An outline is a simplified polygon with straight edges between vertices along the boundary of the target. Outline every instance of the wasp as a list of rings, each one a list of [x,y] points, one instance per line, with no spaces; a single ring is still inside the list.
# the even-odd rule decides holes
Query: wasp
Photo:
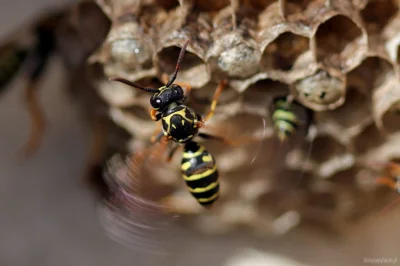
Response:
[[[296,133],[300,126],[305,125],[309,125],[311,121],[312,115],[312,111],[306,108],[294,101],[293,97],[289,96],[287,97],[279,97],[275,98],[273,103],[272,118],[277,135],[281,142],[285,141]],[[304,116],[307,121],[304,121],[301,117],[300,112],[303,112]]]
[[[190,85],[182,83],[174,83],[184,56],[185,51],[190,41],[188,40],[183,45],[179,55],[175,70],[170,80],[166,82],[166,85],[156,89],[143,87],[120,77],[113,77],[109,80],[120,82],[130,86],[153,94],[150,100],[151,109],[150,114],[153,121],[162,121],[162,131],[157,135],[152,136],[151,140],[153,143],[161,139],[163,135],[167,139],[184,146],[184,150],[182,164],[182,172],[191,192],[201,205],[205,206],[209,206],[217,199],[219,190],[218,179],[218,174],[214,158],[202,147],[192,140],[197,136],[207,139],[212,139],[225,142],[232,145],[234,143],[225,138],[204,133],[199,131],[204,125],[214,114],[218,99],[223,89],[227,84],[226,80],[221,81],[214,94],[208,114],[204,117],[198,114],[191,108],[184,104],[186,97],[181,85],[186,87],[189,93],[191,89]],[[168,157],[169,162],[177,148],[173,148]]]

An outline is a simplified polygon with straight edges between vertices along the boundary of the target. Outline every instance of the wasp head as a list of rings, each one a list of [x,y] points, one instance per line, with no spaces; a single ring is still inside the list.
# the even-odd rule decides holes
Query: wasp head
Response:
[[[166,109],[170,104],[178,102],[178,103],[183,101],[184,99],[184,94],[183,90],[180,86],[176,84],[173,84],[168,87],[164,86],[160,88],[159,88],[158,92],[154,93],[150,100],[150,103],[155,110],[162,111]]]

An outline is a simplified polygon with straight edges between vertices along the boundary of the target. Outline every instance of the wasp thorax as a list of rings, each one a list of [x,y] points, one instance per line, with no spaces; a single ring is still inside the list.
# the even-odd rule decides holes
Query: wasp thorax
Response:
[[[176,102],[183,101],[184,97],[184,93],[182,88],[179,85],[173,84],[169,87],[164,87],[160,88],[158,92],[153,95],[150,100],[150,103],[154,109],[159,110],[163,110],[168,107],[169,104]]]

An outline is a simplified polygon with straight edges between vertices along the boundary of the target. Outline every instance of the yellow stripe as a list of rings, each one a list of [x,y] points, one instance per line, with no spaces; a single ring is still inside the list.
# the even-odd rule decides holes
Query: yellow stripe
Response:
[[[205,150],[203,146],[200,146],[199,150],[192,154],[193,153],[189,153],[185,152],[183,155],[183,158],[188,158],[188,159],[196,157],[202,154],[204,151]]]
[[[212,183],[206,187],[200,187],[193,189],[189,187],[188,188],[190,192],[195,193],[200,193],[208,191],[216,187],[219,183],[218,181]]]
[[[197,199],[198,202],[203,203],[209,202],[216,199],[219,195],[219,193],[217,193],[212,196],[208,198],[203,198]]]
[[[211,169],[208,169],[208,170],[202,173],[189,176],[189,177],[185,175],[183,175],[183,178],[187,181],[192,181],[201,179],[214,173],[217,169],[216,165],[213,165],[215,166]]]
[[[189,169],[191,167],[191,163],[190,162],[186,162],[181,165],[181,170],[185,171]]]
[[[212,161],[212,157],[210,153],[209,155],[206,155],[202,157],[202,161],[205,162],[211,162]]]

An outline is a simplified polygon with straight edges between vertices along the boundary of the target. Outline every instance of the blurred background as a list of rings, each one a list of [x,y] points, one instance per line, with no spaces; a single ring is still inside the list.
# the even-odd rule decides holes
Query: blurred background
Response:
[[[50,63],[46,77],[40,90],[40,100],[46,112],[48,127],[42,146],[36,155],[28,160],[23,160],[16,157],[16,151],[26,139],[30,121],[22,102],[21,80],[15,80],[2,96],[0,107],[0,119],[1,129],[0,148],[0,266],[70,266],[150,265],[179,266],[196,265],[223,266],[283,265],[363,265],[371,263],[370,259],[383,258],[391,259],[400,265],[400,205],[387,214],[373,214],[360,223],[344,237],[339,239],[332,236],[304,229],[295,230],[279,238],[256,239],[245,234],[240,234],[217,237],[208,237],[188,232],[189,237],[186,244],[178,243],[180,249],[174,256],[166,257],[152,256],[135,252],[112,241],[105,234],[99,223],[96,208],[96,201],[81,179],[84,172],[84,161],[87,155],[88,137],[88,129],[79,119],[80,114],[63,89],[65,79],[58,58],[53,58]],[[67,1],[55,0],[16,0],[0,2],[0,36],[3,40],[6,35],[27,22],[44,9],[60,5]]]

